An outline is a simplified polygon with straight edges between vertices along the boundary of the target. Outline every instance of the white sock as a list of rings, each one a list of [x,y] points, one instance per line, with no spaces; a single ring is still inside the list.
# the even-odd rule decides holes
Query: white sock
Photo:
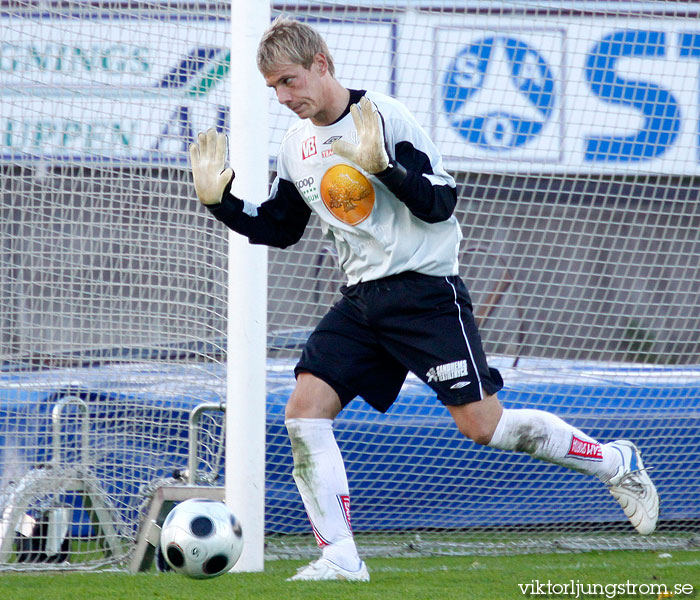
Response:
[[[505,409],[488,446],[500,449],[525,452],[536,458],[591,475],[597,476],[601,481],[606,482],[615,475],[621,462],[620,454],[616,450],[598,442],[553,414],[544,411],[529,409]]]
[[[332,420],[315,418],[296,418],[285,421],[292,447],[294,462],[293,476],[303,501],[318,544],[322,549],[323,557],[348,570],[354,571],[360,568],[360,559],[355,545],[350,523],[349,490],[345,468],[332,428]]]

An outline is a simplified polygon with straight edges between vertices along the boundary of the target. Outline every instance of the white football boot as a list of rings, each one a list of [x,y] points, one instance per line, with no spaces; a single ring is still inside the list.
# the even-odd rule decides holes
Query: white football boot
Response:
[[[369,582],[370,578],[365,562],[361,560],[360,567],[357,571],[349,571],[324,558],[321,558],[303,567],[299,568],[295,575],[287,579],[287,581],[338,581]]]
[[[641,453],[632,442],[625,440],[617,440],[606,445],[620,452],[622,459],[622,464],[617,473],[606,484],[610,492],[617,500],[632,524],[641,535],[649,535],[655,530],[658,518],[659,508],[659,499],[657,491],[642,462]]]

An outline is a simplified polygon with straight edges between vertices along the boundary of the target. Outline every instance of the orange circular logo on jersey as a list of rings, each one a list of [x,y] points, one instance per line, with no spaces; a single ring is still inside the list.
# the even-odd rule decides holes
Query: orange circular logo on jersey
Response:
[[[321,196],[324,204],[336,218],[349,225],[357,225],[366,219],[372,211],[375,200],[375,193],[373,187],[367,178],[354,167],[344,164],[339,164],[330,168],[323,176],[320,187]]]

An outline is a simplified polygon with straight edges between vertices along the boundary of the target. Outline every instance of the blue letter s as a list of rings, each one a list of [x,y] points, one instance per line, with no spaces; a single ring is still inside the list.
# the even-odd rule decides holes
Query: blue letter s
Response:
[[[622,57],[664,57],[666,52],[664,31],[622,30],[606,36],[593,48],[586,61],[585,75],[594,94],[604,101],[613,104],[635,107],[644,117],[644,125],[636,134],[628,136],[590,136],[585,139],[585,158],[589,161],[615,162],[640,161],[656,157],[664,153],[675,142],[681,127],[681,116],[678,102],[669,91],[657,85],[641,81],[624,80],[616,74],[616,61]]]

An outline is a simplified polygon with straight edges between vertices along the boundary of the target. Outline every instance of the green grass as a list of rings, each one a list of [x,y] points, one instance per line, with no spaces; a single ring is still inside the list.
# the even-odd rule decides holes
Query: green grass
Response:
[[[436,600],[449,599],[508,600],[522,598],[575,598],[575,595],[551,594],[522,594],[519,585],[538,580],[542,583],[563,584],[573,581],[583,585],[600,584],[612,593],[611,585],[642,584],[666,584],[671,591],[676,584],[692,585],[694,592],[673,598],[698,598],[700,589],[700,551],[673,551],[669,558],[652,551],[614,551],[573,554],[539,554],[510,556],[371,559],[367,561],[373,582],[366,584],[335,582],[311,583],[289,583],[284,580],[304,562],[284,560],[267,562],[265,573],[230,574],[212,580],[194,581],[175,574],[146,573],[133,575],[107,572],[85,573],[28,574],[12,573],[0,574],[0,600],[139,600],[143,599],[174,600],[294,600],[298,599],[329,600]],[[658,598],[658,594],[648,595],[617,593],[616,598]],[[580,598],[610,598],[609,594],[585,595],[581,593]]]

